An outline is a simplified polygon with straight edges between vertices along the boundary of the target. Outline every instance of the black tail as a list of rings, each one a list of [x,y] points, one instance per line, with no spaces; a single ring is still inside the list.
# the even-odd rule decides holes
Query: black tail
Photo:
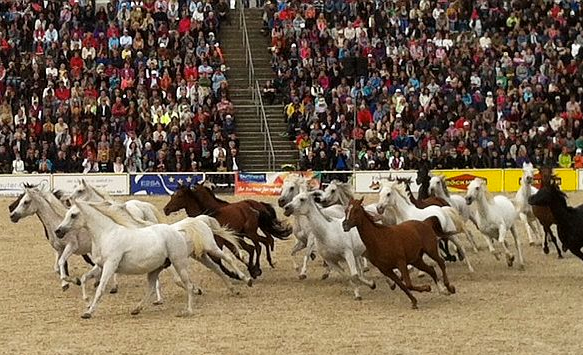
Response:
[[[442,238],[448,235],[443,231],[441,224],[439,220],[435,215],[424,220],[424,224],[425,223],[432,227],[432,228],[438,237]]]
[[[95,265],[91,258],[86,254],[82,255],[82,256],[85,262],[91,266],[95,266]]]
[[[274,208],[270,205],[265,203],[261,203],[266,207],[267,211],[259,211],[259,228],[266,233],[268,233],[274,237],[283,240],[287,239],[292,233],[292,229],[288,226],[286,226],[283,222],[278,220]]]

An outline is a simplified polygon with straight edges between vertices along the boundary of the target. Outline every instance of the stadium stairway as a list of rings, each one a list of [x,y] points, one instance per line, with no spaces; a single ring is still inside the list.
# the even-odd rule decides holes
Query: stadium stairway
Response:
[[[220,41],[229,69],[227,73],[230,89],[230,96],[234,106],[235,112],[234,116],[237,127],[237,133],[240,140],[240,157],[242,169],[246,171],[269,171],[267,155],[265,150],[260,118],[257,114],[257,108],[252,99],[252,95],[248,80],[248,67],[245,60],[245,49],[243,45],[243,31],[238,27],[239,15],[239,10],[232,10],[230,14],[231,23],[222,24],[220,32]],[[262,9],[246,9],[245,14],[256,79],[262,87],[266,81],[274,78],[270,63],[270,55],[267,48],[270,44],[269,39],[260,32],[262,27]],[[286,125],[283,121],[283,105],[264,105],[275,153],[275,169],[280,171],[282,165],[287,164],[298,165],[298,152],[294,144],[287,137],[283,137],[279,134],[286,131]]]

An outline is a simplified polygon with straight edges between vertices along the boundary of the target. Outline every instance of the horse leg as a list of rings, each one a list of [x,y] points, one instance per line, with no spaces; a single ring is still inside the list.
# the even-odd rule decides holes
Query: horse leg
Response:
[[[147,284],[145,294],[143,298],[134,309],[129,313],[132,315],[138,315],[143,309],[145,305],[149,303],[149,301],[152,296],[156,291],[158,280],[159,275],[163,268],[160,268],[147,274]]]
[[[412,309],[417,309],[417,301],[409,289],[403,282],[394,272],[391,268],[386,269],[383,273],[397,285],[398,285],[401,290],[407,295],[410,300],[412,304]]]
[[[59,267],[62,290],[65,291],[69,288],[69,283],[74,283],[80,286],[81,282],[78,278],[73,279],[68,276],[68,272],[65,267],[67,263],[68,258],[72,255],[76,248],[70,243],[65,246],[65,247],[58,260],[58,265]]]
[[[495,250],[494,246],[492,242],[491,237],[482,233],[481,233],[483,237],[487,244],[488,248],[490,252],[495,258],[497,260],[499,260],[499,252]]]
[[[251,277],[256,278],[254,270],[255,265],[254,264],[255,250],[256,250],[255,246],[246,243],[241,241],[240,244],[241,246],[249,255],[248,261],[246,262],[247,268],[251,276]]]
[[[445,260],[452,262],[458,261],[457,260],[457,258],[453,255],[451,253],[449,249],[449,244],[447,240],[441,240],[437,243],[439,243],[439,247],[443,252]]]
[[[411,290],[419,292],[430,292],[432,288],[428,285],[418,286],[414,286],[411,281],[407,266],[407,264],[404,259],[399,261],[398,261],[397,265],[398,269],[400,272],[404,283],[409,290]]]
[[[59,252],[55,251],[55,259],[53,267],[54,272],[60,275],[60,273],[59,260],[60,256]]]
[[[524,270],[525,265],[524,264],[524,260],[522,252],[521,244],[516,231],[516,227],[512,226],[510,229],[512,235],[515,243],[515,247],[517,251],[519,262],[519,270]]]
[[[244,274],[236,265],[233,259],[228,255],[219,249],[209,251],[209,256],[217,258],[225,262],[228,266],[232,268],[238,277],[238,279],[243,280],[250,288],[252,285],[252,279]]]
[[[446,270],[445,262],[440,256],[436,248],[432,244],[427,250],[425,250],[426,254],[437,263],[441,271],[443,279],[443,283],[445,287],[449,294],[452,294],[456,292],[455,287],[450,284],[448,276]],[[440,292],[444,290],[440,288]]]
[[[82,275],[81,279],[80,280],[81,284],[82,298],[84,301],[88,301],[89,297],[87,296],[86,287],[86,282],[91,279],[96,277],[101,273],[101,269],[98,265],[94,265],[92,269],[86,273]]]
[[[193,296],[197,287],[192,283],[189,275],[187,270],[188,268],[188,259],[186,258],[183,260],[179,258],[171,259],[172,264],[174,267],[181,281],[185,286],[186,296],[187,294],[187,300],[186,309],[181,312],[176,316],[183,317],[192,315],[192,306]]]
[[[464,248],[455,234],[447,238],[452,241],[452,242],[456,247],[461,255],[464,255],[464,260],[467,266],[469,271],[472,273],[474,272],[474,269],[470,262],[469,257],[468,257]]]
[[[358,274],[358,280],[365,285],[371,288],[371,289],[375,289],[376,288],[376,284],[373,280],[369,280],[364,277],[364,267],[363,263],[366,259],[362,256],[358,256],[354,258]]]
[[[302,265],[298,276],[300,280],[303,280],[307,278],[307,266],[313,252],[314,252],[315,248],[315,243],[313,235],[310,233],[307,238],[307,243],[305,248],[306,250],[304,254]]]
[[[445,286],[441,284],[439,280],[436,272],[434,268],[426,263],[425,262],[421,256],[417,261],[411,263],[413,266],[422,271],[428,274],[432,279],[438,288],[439,292],[443,294],[449,294],[449,293],[445,287]]]
[[[359,290],[358,285],[355,281],[356,277],[355,273],[357,274],[355,266],[355,262],[351,266],[349,261],[345,259],[350,269],[350,276],[340,266],[337,261],[332,262],[331,260],[326,263],[337,271],[342,277],[348,279],[350,285],[353,289],[354,295],[354,299],[359,301],[362,300]],[[354,262],[354,259],[352,261]]]
[[[519,215],[520,219],[523,223],[525,227],[527,234],[530,246],[534,246],[535,244],[534,238],[533,237],[533,233],[532,229],[530,225],[526,214],[521,212]]]
[[[557,239],[552,232],[549,225],[548,230],[548,232],[550,235],[551,242],[554,244],[558,254],[558,258],[561,259],[563,258],[562,251],[561,253],[561,248],[559,248],[557,241]],[[548,247],[547,245],[547,249],[548,251]]]
[[[582,250],[575,248],[577,247],[575,247],[568,249],[576,256],[583,261],[583,252],[580,251]]]
[[[255,258],[255,262],[253,268],[253,273],[251,276],[255,278],[261,276],[262,272],[260,265],[260,257],[262,249],[262,247],[259,241],[259,236],[255,233],[253,243],[255,248],[256,257]]]
[[[103,266],[100,281],[99,286],[98,286],[92,302],[88,309],[86,311],[81,317],[85,319],[91,318],[96,309],[98,303],[103,295],[110,278],[113,276],[118,266],[121,259],[107,260]]]
[[[204,254],[199,258],[196,259],[201,263],[207,268],[219,276],[224,283],[228,290],[232,295],[237,295],[238,293],[234,288],[230,280],[225,274],[221,272],[220,268],[211,260],[207,254]]]
[[[181,276],[178,272],[173,265],[168,268],[172,274],[174,283],[181,288],[185,290],[187,289],[187,287],[183,282]],[[193,293],[196,295],[200,295],[204,292],[192,282]]]
[[[113,285],[110,291],[110,294],[116,294],[118,291],[118,286],[119,288],[117,274],[113,274],[112,278],[113,284]]]
[[[533,230],[534,234],[535,242],[536,245],[541,245],[542,243],[541,239],[541,235],[544,235],[544,231],[542,228],[542,226],[538,221],[534,215],[531,215],[528,220],[532,230]]]
[[[462,230],[469,242],[473,249],[473,251],[477,253],[479,251],[478,246],[474,238],[472,233],[469,231],[465,225],[463,225],[463,229]]]

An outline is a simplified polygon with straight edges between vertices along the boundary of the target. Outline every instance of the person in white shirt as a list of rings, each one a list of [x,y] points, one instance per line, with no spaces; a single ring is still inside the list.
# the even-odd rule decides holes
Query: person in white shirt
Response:
[[[113,164],[113,169],[114,173],[123,173],[125,168],[121,158],[119,156],[115,158],[115,162]]]
[[[124,29],[124,33],[120,38],[120,47],[124,48],[127,46],[131,46],[133,42],[133,38],[129,35],[129,31],[126,29]]]
[[[213,163],[214,165],[217,161],[222,151],[223,156],[226,156],[227,153],[225,148],[221,145],[219,145],[213,149]]]
[[[15,159],[12,163],[12,169],[13,167],[12,173],[15,174],[21,174],[25,172],[24,167],[24,162],[22,161],[19,153],[16,153],[16,155]]]
[[[58,33],[53,24],[51,23],[50,23],[47,30],[46,29],[44,39],[45,45],[49,45],[50,43],[55,42],[58,40]]]
[[[83,174],[93,173],[95,172],[99,172],[99,164],[91,157],[84,159],[82,165],[84,169]]]

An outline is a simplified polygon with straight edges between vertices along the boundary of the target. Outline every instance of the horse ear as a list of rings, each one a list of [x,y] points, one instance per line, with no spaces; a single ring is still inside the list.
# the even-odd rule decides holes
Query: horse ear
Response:
[[[357,200],[359,204],[362,204],[364,199],[364,196],[361,196],[361,198]]]

